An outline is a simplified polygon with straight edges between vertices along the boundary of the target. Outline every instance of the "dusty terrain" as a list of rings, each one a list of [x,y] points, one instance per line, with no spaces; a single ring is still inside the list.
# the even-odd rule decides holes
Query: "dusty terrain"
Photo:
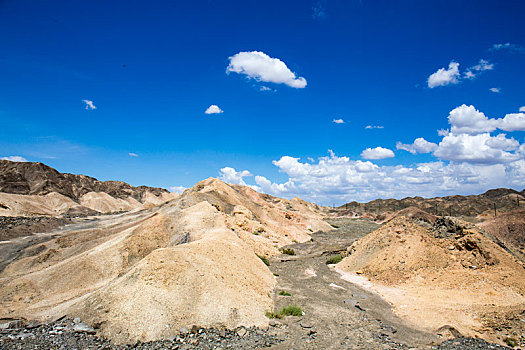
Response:
[[[116,215],[86,218],[57,231],[12,239],[0,245],[3,260],[0,278],[0,317],[49,320],[65,315],[81,318],[97,329],[98,334],[111,338],[115,342],[143,341],[159,339],[171,336],[182,327],[194,325],[235,327],[240,326],[265,326],[268,322],[264,311],[273,307],[271,295],[276,279],[257,255],[270,257],[279,254],[279,247],[290,243],[309,241],[311,231],[332,229],[313,209],[315,205],[296,199],[290,201],[260,194],[246,187],[227,185],[216,179],[209,179],[199,183],[180,197],[158,207]]]
[[[425,228],[401,216],[348,247],[349,256],[335,267],[344,279],[358,284],[381,295],[394,306],[394,313],[421,329],[436,333],[451,326],[458,335],[480,337],[489,341],[503,343],[508,338],[520,338],[525,328],[523,322],[517,322],[525,309],[525,271],[522,263],[471,225],[455,221],[440,220],[443,225],[432,229]]]
[[[5,349],[68,348],[97,349],[101,348],[112,349],[252,349],[256,348],[281,349],[437,349],[503,349],[503,347],[480,340],[465,338],[445,340],[449,333],[442,336],[413,329],[407,322],[392,312],[392,307],[377,294],[341,279],[339,274],[326,265],[326,260],[335,253],[346,251],[348,245],[379,227],[371,221],[361,220],[338,219],[329,221],[340,228],[334,231],[312,233],[313,241],[294,244],[286,247],[293,249],[296,255],[292,256],[283,254],[272,257],[269,268],[276,276],[276,284],[272,294],[276,310],[289,305],[299,305],[306,313],[299,317],[292,316],[271,320],[269,326],[256,329],[240,327],[230,331],[222,328],[183,328],[167,339],[149,342],[137,342],[130,345],[118,345],[92,335],[96,330],[78,321],[63,320],[47,325],[30,324],[25,327],[3,331],[2,345]],[[282,291],[287,291],[291,296],[278,295]]]
[[[515,255],[523,262],[525,263],[525,209],[519,209],[496,216],[477,225],[482,228],[483,228],[503,243],[506,248]]]

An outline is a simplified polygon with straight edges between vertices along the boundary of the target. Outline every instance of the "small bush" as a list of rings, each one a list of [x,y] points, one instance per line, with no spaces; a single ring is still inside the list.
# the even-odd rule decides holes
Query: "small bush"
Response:
[[[279,274],[275,273],[273,273],[274,276],[279,277]]]
[[[270,319],[272,319],[276,318],[281,319],[283,316],[281,314],[270,311],[266,311],[265,314],[266,317]]]
[[[266,266],[270,266],[270,262],[269,262],[268,258],[264,257],[266,256],[257,255]]]
[[[515,339],[508,337],[505,340],[505,342],[508,346],[513,347],[517,346],[517,342],[516,339]]]
[[[300,307],[292,305],[280,309],[282,310],[278,313],[284,316],[302,316],[303,312],[303,311]]]
[[[294,249],[290,248],[284,248],[280,251],[284,254],[289,255],[295,255],[295,253]]]
[[[281,290],[278,294],[282,296],[291,296],[291,293],[287,292],[288,291]]]
[[[332,227],[336,229],[340,228],[340,226],[333,224],[331,224]]]
[[[261,234],[257,232],[253,232],[252,234],[254,235],[258,235],[257,236]]]
[[[341,254],[337,254],[330,257],[326,262],[326,264],[336,264],[342,261],[343,260],[343,256]]]

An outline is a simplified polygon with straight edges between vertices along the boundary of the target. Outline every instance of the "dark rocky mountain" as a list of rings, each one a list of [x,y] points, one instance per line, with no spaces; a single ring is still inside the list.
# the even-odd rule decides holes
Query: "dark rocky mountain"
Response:
[[[35,163],[31,162],[14,162],[6,160],[0,160],[0,192],[27,195],[44,195],[51,192],[56,192],[76,200],[83,195],[89,192],[104,192],[116,198],[125,198],[132,197],[141,202],[147,191],[157,196],[163,193],[169,193],[166,189],[143,186],[135,187],[120,181],[100,181],[92,177],[81,175],[77,175],[66,173],[61,173],[54,169],[40,162]]]
[[[518,201],[521,208],[525,207],[525,190],[520,191],[504,188],[487,190],[484,194],[463,196],[459,195],[432,198],[412,197],[407,197],[399,200],[395,199],[379,199],[366,203],[352,202],[342,205],[336,209],[346,211],[350,213],[368,213],[379,214],[401,210],[410,207],[415,207],[434,215],[469,216],[476,216],[485,212],[489,211],[493,212],[495,207],[498,212],[506,212],[518,208]]]

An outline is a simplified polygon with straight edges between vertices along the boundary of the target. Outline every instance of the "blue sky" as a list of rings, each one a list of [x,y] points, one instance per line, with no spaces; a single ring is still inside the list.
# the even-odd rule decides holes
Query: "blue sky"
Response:
[[[325,205],[374,198],[478,193],[493,187],[525,188],[525,107],[525,84],[525,33],[523,29],[524,1],[372,1],[360,0],[290,1],[48,1],[0,0],[0,156],[44,162],[60,171],[90,175],[103,180],[123,180],[131,184],[170,187],[188,187],[209,176],[252,186],[258,190],[283,197],[299,196]],[[223,113],[204,113],[213,104]]]

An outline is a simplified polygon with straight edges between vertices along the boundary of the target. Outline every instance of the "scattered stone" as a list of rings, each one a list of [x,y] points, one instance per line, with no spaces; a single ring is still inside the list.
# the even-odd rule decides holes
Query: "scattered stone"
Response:
[[[239,337],[244,337],[246,335],[247,331],[245,328],[241,328],[237,331],[237,335],[241,336]]]
[[[178,331],[182,334],[188,334],[189,332],[189,330],[185,327],[183,327]]]
[[[88,325],[84,323],[80,322],[81,323],[74,324],[74,326],[72,328],[74,332],[80,333],[95,334],[96,332],[93,328]]]
[[[300,323],[301,327],[306,328],[312,328],[313,326],[313,324],[307,321],[301,321]]]

